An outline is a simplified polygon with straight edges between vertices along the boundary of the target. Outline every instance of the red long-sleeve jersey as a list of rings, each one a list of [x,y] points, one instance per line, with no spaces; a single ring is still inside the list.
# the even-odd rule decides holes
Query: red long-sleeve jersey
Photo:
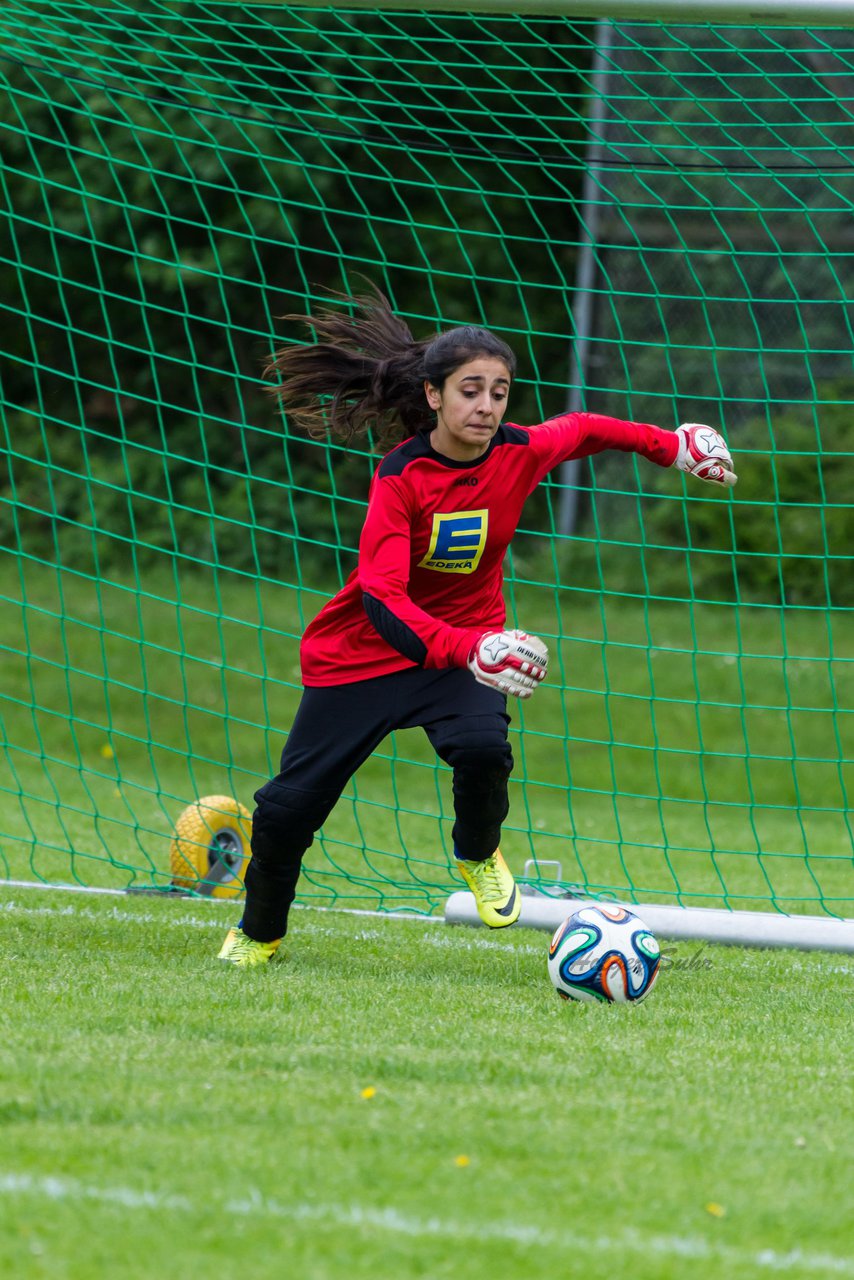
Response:
[[[408,439],[385,455],[373,476],[357,566],[341,590],[306,628],[301,645],[302,679],[306,686],[344,684],[418,666],[436,668],[465,666],[473,646],[483,633],[504,627],[503,562],[507,548],[516,531],[525,500],[548,472],[561,462],[611,449],[636,452],[662,466],[672,466],[677,454],[677,434],[648,424],[627,422],[595,414],[565,414],[533,428],[502,424],[483,455],[474,461],[454,461],[433,450],[426,432]]]

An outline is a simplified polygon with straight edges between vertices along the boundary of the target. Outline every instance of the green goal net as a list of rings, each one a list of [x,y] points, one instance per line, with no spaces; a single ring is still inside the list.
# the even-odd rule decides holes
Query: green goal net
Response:
[[[724,429],[737,460],[739,487],[725,496],[621,454],[556,471],[532,498],[507,566],[508,617],[548,639],[554,659],[549,685],[513,714],[514,777],[504,853],[534,887],[555,881],[586,895],[833,916],[854,915],[850,790],[854,784],[854,384],[850,293],[854,34],[850,30],[642,23],[164,0],[8,0],[0,11],[0,277],[3,465],[0,471],[0,881],[159,889],[173,883],[176,845],[194,891],[238,892],[245,807],[276,765],[299,694],[298,643],[303,626],[351,570],[375,453],[312,442],[290,432],[260,376],[272,347],[299,337],[281,317],[374,282],[419,336],[457,322],[485,323],[513,345],[521,365],[510,417],[528,424],[576,407],[663,424],[705,420]],[[419,733],[398,733],[358,774],[306,859],[301,901],[433,913],[452,890],[450,780]],[[187,807],[214,797],[195,826]]]

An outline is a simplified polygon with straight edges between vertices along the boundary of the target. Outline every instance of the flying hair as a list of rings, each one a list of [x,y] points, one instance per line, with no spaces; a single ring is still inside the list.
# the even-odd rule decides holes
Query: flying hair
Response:
[[[488,330],[473,326],[458,326],[426,339],[415,339],[406,323],[392,311],[388,298],[372,285],[370,294],[351,297],[337,292],[331,295],[344,305],[339,309],[326,306],[313,315],[288,315],[280,318],[306,325],[314,341],[287,345],[276,351],[264,370],[265,377],[276,381],[270,391],[277,396],[290,424],[314,438],[337,437],[348,443],[373,429],[383,447],[434,426],[436,420],[423,392],[425,379],[440,390],[451,372],[480,355],[502,359],[512,379],[517,364],[511,348]]]

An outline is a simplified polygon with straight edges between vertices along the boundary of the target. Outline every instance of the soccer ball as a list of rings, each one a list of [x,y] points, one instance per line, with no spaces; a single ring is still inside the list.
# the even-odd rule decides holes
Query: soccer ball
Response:
[[[659,973],[660,948],[656,938],[640,918],[621,906],[604,904],[597,906],[586,906],[571,914],[555,931],[549,947],[548,968],[550,976],[560,998],[588,1002],[636,1003],[649,995]]]

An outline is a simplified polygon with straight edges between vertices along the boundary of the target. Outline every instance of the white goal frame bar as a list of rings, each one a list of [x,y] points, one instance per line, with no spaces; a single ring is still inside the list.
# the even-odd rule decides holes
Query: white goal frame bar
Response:
[[[344,9],[381,10],[410,10],[420,12],[453,11],[467,13],[524,16],[556,16],[629,21],[656,21],[675,24],[696,23],[742,23],[766,25],[794,25],[808,28],[819,26],[854,27],[854,0],[344,0],[340,7]],[[300,4],[292,7],[329,8],[329,0],[300,0]]]
[[[622,901],[618,904],[637,914],[658,938],[674,941],[693,941],[765,948],[785,948],[833,952],[854,953],[854,919],[779,914],[735,909],[687,907],[640,902],[636,903]],[[536,892],[521,894],[520,926],[553,932],[570,915],[581,907],[603,905],[601,901],[590,898],[554,897]],[[481,926],[473,895],[466,891],[456,891],[447,898],[445,924]]]

